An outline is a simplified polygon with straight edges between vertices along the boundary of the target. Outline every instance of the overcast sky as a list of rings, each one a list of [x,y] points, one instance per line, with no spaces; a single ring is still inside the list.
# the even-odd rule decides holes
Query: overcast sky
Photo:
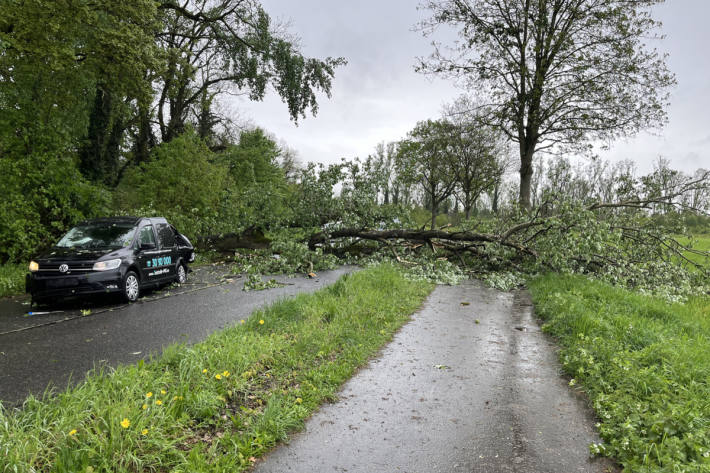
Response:
[[[463,93],[450,82],[414,73],[415,57],[428,55],[431,51],[430,41],[411,29],[427,12],[417,10],[418,0],[360,0],[356,2],[336,0],[262,0],[262,4],[272,17],[292,23],[288,30],[301,38],[304,55],[322,58],[344,56],[349,64],[337,70],[331,100],[321,95],[318,116],[300,120],[297,127],[289,119],[286,107],[274,93],[264,101],[252,103],[238,98],[229,106],[244,119],[264,128],[298,152],[300,161],[335,162],[341,158],[366,157],[379,142],[400,140],[420,120],[440,117],[442,106]],[[645,132],[630,140],[615,142],[609,150],[600,153],[603,158],[613,160],[629,158],[635,161],[641,173],[649,172],[655,159],[660,155],[669,159],[674,168],[690,172],[700,167],[710,167],[710,44],[710,0],[670,0],[655,9],[655,17],[663,22],[666,39],[658,44],[658,48],[669,53],[668,66],[677,76],[678,84],[672,94],[668,125],[655,136]]]

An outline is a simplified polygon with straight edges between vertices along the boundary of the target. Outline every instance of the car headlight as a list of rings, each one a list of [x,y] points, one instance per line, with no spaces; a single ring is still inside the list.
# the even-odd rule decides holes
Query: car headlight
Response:
[[[105,261],[101,261],[97,262],[93,265],[93,271],[103,271],[117,269],[121,264],[121,259],[119,258]]]
[[[37,262],[33,261],[32,260],[29,264],[29,271],[31,272],[35,272],[39,271],[39,265]]]

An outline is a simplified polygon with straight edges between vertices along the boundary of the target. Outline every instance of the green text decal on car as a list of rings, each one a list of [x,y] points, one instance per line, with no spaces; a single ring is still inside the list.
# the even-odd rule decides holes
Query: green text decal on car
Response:
[[[147,267],[152,267],[163,266],[172,264],[171,257],[167,256],[169,257],[165,257],[153,258],[152,260],[148,260],[147,263]]]

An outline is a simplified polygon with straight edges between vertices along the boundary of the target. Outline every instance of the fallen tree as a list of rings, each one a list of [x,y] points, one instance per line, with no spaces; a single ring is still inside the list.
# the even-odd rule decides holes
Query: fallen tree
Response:
[[[457,232],[448,232],[441,230],[409,230],[405,229],[385,230],[372,230],[348,228],[336,230],[328,233],[320,232],[312,235],[309,241],[309,249],[315,250],[319,244],[325,244],[329,239],[350,238],[383,242],[389,244],[389,240],[404,240],[427,243],[433,250],[438,246],[461,251],[473,249],[477,247],[474,243],[494,243],[512,248],[522,253],[536,256],[534,251],[511,240],[511,235],[541,223],[535,222],[517,225],[502,235],[497,235],[465,231]],[[442,243],[445,242],[455,242],[472,243],[475,245],[466,245],[455,247]]]
[[[241,233],[232,233],[203,236],[197,238],[195,243],[199,249],[214,250],[223,253],[231,253],[238,249],[268,249],[271,245],[271,240],[266,237],[261,229],[251,227]]]
[[[681,210],[708,215],[703,209],[693,209],[678,198],[694,186],[707,186],[710,173],[706,173],[700,178],[682,182],[668,194],[643,198],[632,198],[617,202],[593,202],[584,204],[568,200],[561,196],[550,196],[532,213],[519,213],[476,223],[477,227],[463,228],[459,231],[412,229],[395,229],[341,228],[314,233],[309,240],[309,247],[338,255],[361,252],[357,248],[379,246],[379,250],[391,253],[394,259],[405,263],[426,251],[438,259],[446,259],[472,272],[511,271],[530,273],[549,271],[596,274],[613,283],[627,286],[652,288],[682,286],[689,290],[695,287],[706,293],[710,289],[708,265],[688,256],[707,257],[710,263],[710,252],[695,249],[689,244],[680,243],[671,230],[660,225],[651,217],[650,212],[655,206],[671,206]]]

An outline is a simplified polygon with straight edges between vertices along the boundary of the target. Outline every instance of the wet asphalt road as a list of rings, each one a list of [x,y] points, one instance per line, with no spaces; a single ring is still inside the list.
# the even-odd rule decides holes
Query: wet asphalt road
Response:
[[[343,274],[353,271],[355,267],[344,267],[319,273],[317,278],[309,279],[301,275],[294,278],[275,277],[286,286],[267,290],[247,292],[242,291],[244,279],[225,275],[226,268],[213,270],[208,266],[191,274],[191,284],[150,293],[134,304],[126,305],[115,301],[77,302],[49,308],[43,307],[34,310],[53,313],[28,316],[28,298],[0,299],[0,401],[7,407],[20,404],[28,394],[41,395],[49,385],[62,389],[67,383],[81,381],[89,370],[96,367],[133,363],[162,351],[163,347],[177,342],[192,343],[203,339],[212,332],[249,316],[252,311],[282,298],[302,292],[311,292],[334,282]],[[81,309],[91,309],[90,315],[82,316]]]
[[[620,471],[609,460],[589,458],[588,444],[599,440],[593,428],[595,421],[583,398],[567,385],[567,380],[561,376],[554,345],[548,337],[541,333],[527,292],[501,293],[471,282],[458,286],[439,286],[410,323],[401,329],[381,355],[346,384],[337,403],[324,407],[307,422],[305,431],[294,436],[289,444],[278,448],[256,464],[256,473],[299,472],[403,472],[410,473],[453,472],[542,472],[559,473]]]

